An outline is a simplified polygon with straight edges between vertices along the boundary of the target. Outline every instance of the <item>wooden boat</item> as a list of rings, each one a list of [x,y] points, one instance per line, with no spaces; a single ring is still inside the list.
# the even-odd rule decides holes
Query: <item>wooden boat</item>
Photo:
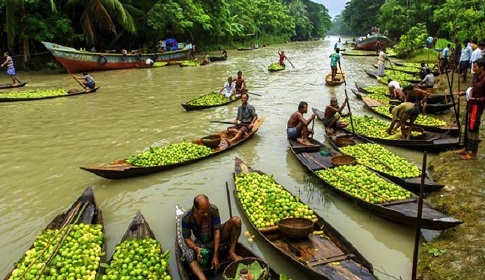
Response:
[[[241,47],[236,49],[239,51],[248,51],[253,50],[256,48],[246,47]]]
[[[421,182],[421,177],[403,178],[398,177],[391,174],[374,169],[370,166],[365,166],[370,169],[400,186],[406,189],[415,193],[419,193]],[[445,186],[438,183],[433,180],[426,174],[424,185],[424,192],[428,193],[439,190]],[[370,143],[375,144],[375,143],[363,137],[356,135],[348,135],[350,136],[344,139],[348,141],[352,141],[356,144]],[[337,143],[340,139],[336,137],[326,135],[330,142],[333,148],[342,153],[343,153],[340,149],[339,144]],[[294,152],[298,152],[297,145],[292,143],[292,147]],[[306,152],[311,152],[307,150]]]
[[[81,169],[107,179],[123,179],[146,175],[172,169],[190,164],[207,158],[212,157],[227,151],[243,143],[252,138],[264,121],[265,117],[263,116],[256,121],[253,128],[246,136],[229,146],[225,139],[229,138],[233,135],[228,135],[226,130],[214,133],[216,135],[220,135],[222,140],[216,149],[214,153],[201,157],[172,164],[146,167],[139,167],[127,163],[125,159],[117,160],[109,164],[100,166],[80,167]],[[191,142],[202,145],[202,141],[199,137]]]
[[[191,51],[190,49],[186,50],[168,51],[163,53],[146,53],[132,54],[110,53],[99,53],[79,50],[72,48],[48,42],[42,42],[45,46],[61,64],[67,70],[72,73],[88,71],[97,71],[114,70],[134,68],[147,58],[151,58],[154,62],[161,61],[174,61],[187,59]]]
[[[181,260],[182,256],[182,250],[190,250],[185,243],[183,239],[181,231],[182,232],[181,219],[185,211],[180,205],[176,204],[176,232],[175,249],[177,265],[179,273],[181,280],[197,280],[197,278],[192,272],[189,267],[187,263]],[[210,276],[210,279],[219,280],[223,280],[223,271],[232,261],[226,257],[228,256],[220,255],[220,268],[215,274],[213,269],[208,268],[204,269],[204,273],[206,276]],[[252,258],[261,259],[250,249],[241,243],[239,241],[236,246],[236,254],[244,258]],[[271,278],[276,280],[280,279],[280,275],[269,266],[269,274]]]
[[[225,61],[227,60],[227,56],[210,56],[210,61],[212,62],[221,61]]]
[[[28,83],[26,82],[21,82],[14,86],[15,85],[9,84],[0,84],[0,89],[7,89],[12,88],[23,87]]]
[[[222,103],[213,105],[193,105],[189,103],[205,96],[212,94],[213,93],[209,93],[209,94],[193,99],[185,103],[181,104],[181,105],[186,111],[199,110],[216,107],[223,106],[237,101],[241,99],[241,94],[236,94],[235,98],[233,99],[228,99],[227,102]]]
[[[330,158],[340,154],[328,147],[325,148],[327,155],[324,155],[320,152],[293,152],[298,160],[325,186],[330,188],[344,197],[373,213],[394,222],[411,226],[415,226],[417,222],[418,202],[418,197],[414,195],[410,198],[375,204],[366,201],[341,190],[326,181],[315,172],[322,169],[329,169],[334,168]],[[423,200],[423,207],[421,223],[422,228],[434,230],[445,230],[456,226],[462,223],[462,222],[452,217],[446,215],[436,210],[427,202]],[[292,142],[289,143],[291,148]],[[382,177],[384,180],[388,180]]]
[[[63,230],[67,225],[78,224],[82,223],[86,225],[90,224],[97,225],[101,225],[103,229],[103,240],[102,251],[106,253],[104,234],[104,221],[102,212],[99,208],[94,196],[93,187],[88,187],[83,192],[79,198],[74,202],[68,210],[63,213],[58,215],[48,224],[44,230]],[[6,275],[5,280],[9,279],[15,267]],[[32,245],[29,250],[33,249],[35,245]],[[21,261],[24,257],[22,255]],[[103,257],[101,261],[103,261]]]
[[[428,106],[430,104],[442,103],[447,101],[445,100],[450,100],[451,98],[451,96],[449,95],[439,94],[435,93],[437,94],[432,94],[428,97],[427,102]],[[365,89],[368,86],[356,82],[355,84],[358,91],[368,94],[372,94],[372,92],[370,92]],[[430,89],[427,90],[435,90],[430,88]]]
[[[0,94],[0,102],[12,102],[27,101],[31,101],[49,99],[64,97],[70,97],[78,95],[94,93],[95,92],[100,88],[98,87],[95,88],[90,90],[82,90],[75,92],[68,92],[64,95],[45,96],[41,97],[33,98],[35,97],[24,97],[14,98],[4,97],[8,95],[8,93],[2,94]]]
[[[285,70],[285,66],[286,67],[284,64],[282,65],[278,63],[271,63],[268,67],[268,71],[273,72],[275,72]]]
[[[330,73],[326,75],[325,79],[326,85],[330,86],[334,86],[342,84],[345,82],[345,74],[339,73],[336,74],[335,79],[336,80],[332,81],[332,74]]]
[[[136,68],[141,69],[145,69],[158,68],[163,67],[167,65],[168,64],[163,62],[159,62],[155,64],[140,64],[136,65]]]
[[[132,239],[152,239],[158,241],[155,235],[146,221],[144,217],[139,210],[138,210],[135,216],[128,227],[123,236],[121,240],[116,247],[124,242],[124,241]],[[114,251],[108,262],[108,265],[113,261]],[[169,264],[167,268],[169,276],[173,276],[172,275]],[[160,250],[162,253],[163,249],[160,243]]]
[[[361,41],[355,43],[355,49],[360,50],[364,50],[375,51],[376,49],[376,42],[380,40],[384,45],[388,46],[392,46],[393,42],[386,36],[382,35],[372,35]]]
[[[279,231],[278,226],[259,228],[248,218],[254,228],[267,243],[283,256],[308,274],[314,279],[377,279],[373,274],[373,269],[372,265],[351,243],[326,221],[315,213],[317,218],[314,222],[314,231],[306,238],[297,240],[286,237]],[[261,174],[265,173],[255,170],[248,166],[240,159],[236,158],[234,178],[241,173],[251,173],[255,172]],[[247,216],[249,215],[243,209],[239,193],[235,189],[235,194],[236,200],[241,211]],[[323,234],[313,234],[319,231],[323,231]]]
[[[379,56],[374,52],[376,51],[372,52],[368,51],[369,52],[359,51],[348,51],[346,52],[342,52],[341,55],[346,56]]]
[[[439,126],[425,125],[414,122],[414,126],[423,128],[427,131],[431,132],[440,133],[446,133],[452,136],[459,136],[459,128],[456,126],[449,126],[451,125],[443,126]],[[365,103],[366,107],[376,114],[388,119],[392,120],[392,117],[390,115],[381,113],[380,111],[376,110],[376,107],[382,106],[383,104],[370,98],[366,97],[364,93],[360,94],[363,95],[361,99]],[[440,106],[440,104],[428,104],[426,109],[428,111],[428,107],[432,108],[436,106]]]
[[[384,69],[392,71],[397,71],[413,75],[418,75],[420,71],[420,69],[413,70],[413,71],[401,69],[400,67],[391,67],[385,66]],[[434,71],[432,72],[434,76],[438,76],[441,74],[437,71]],[[377,69],[378,67],[378,65],[376,64],[372,64],[373,67]]]
[[[373,72],[368,70],[364,70],[366,74],[370,77],[377,79],[380,82],[386,85],[388,85],[387,79],[386,76],[382,77],[378,76],[376,72]],[[411,83],[418,83],[422,80],[418,79],[406,79],[402,80]]]
[[[364,136],[360,134],[356,133],[354,134],[377,143],[404,148],[421,151],[426,151],[430,153],[439,153],[444,151],[458,149],[459,139],[450,136],[446,134],[442,134],[430,132],[418,127],[415,127],[414,130],[421,130],[422,134],[419,139],[410,138],[410,140],[394,139],[387,139]],[[338,130],[335,134],[336,137],[342,137],[349,136],[353,135],[353,133],[345,129],[341,130]],[[323,121],[324,112],[321,111],[315,108],[312,108],[313,112],[316,114],[317,118]]]

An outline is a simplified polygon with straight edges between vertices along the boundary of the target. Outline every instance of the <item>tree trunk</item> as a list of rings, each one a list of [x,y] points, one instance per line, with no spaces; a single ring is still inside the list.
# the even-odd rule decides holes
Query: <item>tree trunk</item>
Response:
[[[29,41],[27,38],[24,38],[23,41],[23,62],[26,63],[30,60],[30,56]]]

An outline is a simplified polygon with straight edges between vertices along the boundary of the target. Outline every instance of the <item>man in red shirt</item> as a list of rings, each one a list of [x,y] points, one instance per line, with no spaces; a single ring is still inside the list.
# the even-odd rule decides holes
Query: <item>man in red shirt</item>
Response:
[[[284,51],[280,51],[280,49],[278,49],[279,59],[279,64],[283,66],[285,65],[284,62],[285,57],[286,59],[286,54],[285,56]]]

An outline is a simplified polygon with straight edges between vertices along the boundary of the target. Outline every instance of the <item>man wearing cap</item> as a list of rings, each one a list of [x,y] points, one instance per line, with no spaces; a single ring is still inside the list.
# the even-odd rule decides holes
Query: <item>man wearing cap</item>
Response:
[[[390,106],[389,111],[392,115],[392,121],[387,131],[390,136],[398,127],[401,127],[401,134],[402,140],[409,140],[411,136],[411,132],[413,127],[414,122],[417,118],[420,112],[420,109],[418,103],[404,102],[397,106]],[[406,134],[405,125],[409,119],[409,128]]]

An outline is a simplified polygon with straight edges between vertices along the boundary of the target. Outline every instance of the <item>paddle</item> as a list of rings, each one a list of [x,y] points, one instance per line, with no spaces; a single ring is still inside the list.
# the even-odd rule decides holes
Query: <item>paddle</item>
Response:
[[[260,94],[255,93],[247,91],[245,92],[252,95],[254,95],[262,97],[262,95]]]
[[[227,198],[228,206],[229,210],[230,218],[232,218],[232,207],[230,201],[230,194],[229,187],[227,181],[226,182],[226,188]]]
[[[286,57],[286,58],[293,68],[295,68],[291,61],[287,58],[289,57]]]
[[[234,125],[234,123],[229,121],[210,121],[210,123],[214,123],[227,124]]]
[[[350,105],[348,101],[348,96],[346,88],[345,90],[345,94],[347,101],[347,105],[350,116],[351,125],[352,129],[352,133],[354,133],[355,135],[354,128],[352,117],[350,106]]]
[[[387,59],[390,63],[391,69],[392,69],[394,74],[396,74],[394,68],[393,69],[393,64],[391,60],[390,59],[386,57]]]
[[[84,87],[84,84],[83,84],[69,71],[66,67],[66,71],[70,74],[72,78],[76,80],[84,89],[85,90],[87,89],[85,85]]]
[[[346,86],[347,85],[346,82],[345,76],[341,68],[340,63],[339,65],[340,71],[344,81],[344,85]]]

